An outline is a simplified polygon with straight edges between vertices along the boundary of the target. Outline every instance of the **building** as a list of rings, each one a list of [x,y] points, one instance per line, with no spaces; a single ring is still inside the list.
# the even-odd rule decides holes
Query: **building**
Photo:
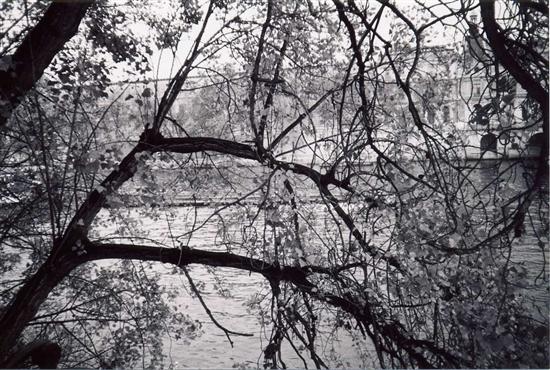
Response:
[[[536,156],[540,150],[543,136],[540,124],[536,124],[536,111],[521,86],[505,73],[496,74],[490,49],[484,44],[475,24],[477,19],[472,18],[469,31],[463,39],[444,45],[433,45],[424,47],[412,78],[413,98],[419,111],[423,123],[452,141],[458,158],[467,160],[530,157]],[[377,104],[373,128],[382,150],[391,146],[384,141],[398,145],[408,139],[408,144],[423,147],[422,139],[414,135],[416,130],[409,110],[407,98],[396,84],[395,74],[389,67],[369,82],[369,88],[375,92]],[[185,127],[191,135],[210,136],[219,135],[223,131],[222,137],[243,142],[252,142],[252,138],[247,115],[230,121],[216,110],[215,100],[220,98],[215,91],[189,89],[181,93],[174,107],[174,118],[186,122]],[[335,123],[322,114],[316,112],[300,126],[295,128],[281,144],[277,153],[279,159],[323,166],[332,164],[331,154],[335,146],[328,140],[318,140],[334,135]],[[286,103],[284,97],[277,97],[278,110],[272,110],[271,121],[274,135],[282,131],[287,123],[303,112],[303,106],[293,108],[290,99]],[[146,84],[136,84],[128,90],[131,95],[138,98],[140,118],[145,121],[153,119],[149,116],[153,111],[150,97],[143,95],[149,85],[163,91],[167,81],[157,81]],[[415,50],[403,46],[401,51],[394,51],[397,68],[405,72],[410,68]],[[372,151],[362,150],[360,156],[367,161],[374,161],[377,157]],[[235,86],[246,86],[247,76],[240,75],[230,78],[236,81]],[[205,78],[196,78],[192,84],[205,86],[213,83]],[[304,100],[305,105],[312,104],[316,97],[309,102]],[[203,121],[209,122],[202,127],[198,124]],[[246,110],[246,100],[240,109]],[[191,120],[196,113],[202,115]],[[197,112],[196,106],[203,107]]]

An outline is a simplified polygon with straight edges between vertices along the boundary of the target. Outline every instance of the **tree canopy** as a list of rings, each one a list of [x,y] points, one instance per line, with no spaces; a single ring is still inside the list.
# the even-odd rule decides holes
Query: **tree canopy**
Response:
[[[267,341],[257,348],[263,367],[287,367],[287,347],[304,367],[333,367],[339,365],[323,348],[341,332],[356,339],[364,362],[355,366],[400,367],[548,367],[548,149],[548,3],[544,0],[511,2],[484,0],[370,1],[212,0],[204,4],[191,0],[139,1],[4,1],[0,11],[0,367],[50,366],[79,367],[166,367],[164,336],[193,341],[199,326],[177,302],[182,288],[163,284],[163,266],[171,266],[171,274],[183,276],[194,300],[229,341],[248,332],[219,321],[201,292],[203,284],[189,266],[202,265],[219,280],[219,294],[227,294],[219,269],[229,268],[242,272],[243,281],[255,273],[265,281],[252,305],[267,329]]]

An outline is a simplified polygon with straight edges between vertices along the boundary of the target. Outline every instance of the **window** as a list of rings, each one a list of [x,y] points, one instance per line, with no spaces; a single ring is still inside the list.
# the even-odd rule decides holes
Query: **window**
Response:
[[[480,81],[473,81],[473,88],[472,97],[477,98],[479,98],[481,95],[481,85]]]
[[[443,121],[445,122],[449,122],[450,120],[450,110],[448,106],[444,106],[443,109]]]

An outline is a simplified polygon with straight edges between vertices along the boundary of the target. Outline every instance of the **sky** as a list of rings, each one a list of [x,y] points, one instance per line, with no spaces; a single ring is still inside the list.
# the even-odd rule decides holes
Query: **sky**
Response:
[[[200,27],[195,25],[190,31],[183,34],[180,41],[179,46],[175,54],[168,50],[156,50],[151,58],[151,63],[154,69],[147,78],[150,79],[167,79],[174,75],[177,70],[183,63],[187,55],[193,44],[193,41],[198,34]],[[433,26],[433,32],[430,33],[429,39],[425,40],[427,45],[438,46],[443,46],[455,41],[462,35],[463,29],[458,30],[451,28],[446,29],[440,24]],[[220,20],[212,17],[207,26],[203,40],[206,40],[214,34],[223,24]],[[381,19],[379,29],[381,34],[388,39],[390,39],[393,25],[389,17]],[[400,0],[395,2],[401,9],[409,11],[414,8],[415,2],[411,0]],[[141,34],[147,34],[149,31],[146,25],[135,24],[131,31]],[[437,6],[431,9],[437,15],[443,14],[447,10],[441,6]],[[160,3],[156,10],[161,14],[171,10]],[[248,14],[249,17],[261,21],[265,18],[265,14],[257,14],[259,15]],[[230,58],[227,53],[221,53],[220,60],[229,62]],[[433,0],[429,0],[422,3],[425,5],[430,5],[430,3],[439,3],[439,1]],[[208,2],[202,2],[203,12],[204,12]],[[449,1],[450,7],[457,3],[454,1]],[[449,23],[455,23],[456,19],[449,19]]]

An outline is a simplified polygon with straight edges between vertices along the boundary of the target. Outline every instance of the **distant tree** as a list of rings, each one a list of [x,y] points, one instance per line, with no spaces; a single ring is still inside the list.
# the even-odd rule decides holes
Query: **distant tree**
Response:
[[[322,344],[335,338],[328,333],[347,332],[356,339],[365,355],[370,347],[379,367],[548,367],[548,321],[547,306],[545,255],[548,250],[548,30],[548,4],[544,1],[499,2],[479,1],[388,2],[212,1],[200,7],[195,1],[167,1],[166,11],[151,3],[67,2],[5,3],[1,18],[0,102],[1,106],[0,188],[0,367],[28,365],[31,343],[53,343],[62,349],[60,364],[67,367],[162,367],[163,334],[170,328],[177,338],[193,339],[199,325],[172,304],[178,290],[162,284],[158,263],[172,264],[174,274],[181,274],[217,328],[228,337],[247,335],[227,328],[212,314],[188,265],[199,264],[215,270],[226,267],[264,276],[268,293],[254,305],[260,317],[269,319],[269,339],[263,350],[264,367],[286,367],[281,345],[287,341],[305,366],[333,367]],[[505,121],[494,135],[497,141],[542,129],[538,157],[522,160],[464,161],[468,144],[451,118],[461,80],[474,75],[484,83],[477,98],[461,96],[474,116],[504,122],[504,112],[524,111],[528,122]],[[112,76],[141,77],[149,72],[152,51],[168,50],[175,59],[174,72],[165,85],[111,84]],[[184,230],[172,206],[182,201],[195,209],[192,225]],[[191,242],[215,222],[219,233],[207,251]],[[187,34],[195,36],[182,63],[176,64]],[[153,221],[166,220],[162,236],[147,234]],[[456,41],[444,48],[441,38],[457,34]],[[211,213],[203,220],[196,215],[202,204]],[[524,264],[526,244],[534,263]],[[519,99],[518,84],[525,90],[527,98]],[[470,16],[480,14],[480,25]]]

